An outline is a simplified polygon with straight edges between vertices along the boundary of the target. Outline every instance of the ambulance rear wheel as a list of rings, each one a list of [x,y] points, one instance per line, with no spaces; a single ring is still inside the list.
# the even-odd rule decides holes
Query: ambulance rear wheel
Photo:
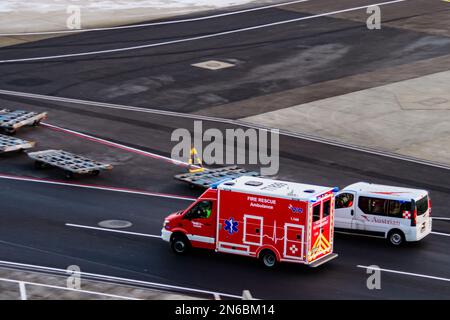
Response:
[[[262,262],[265,267],[269,268],[273,268],[275,267],[277,263],[277,259],[275,253],[270,250],[264,250],[260,255],[261,262]]]
[[[179,235],[175,235],[171,240],[171,247],[174,253],[181,255],[185,254],[189,249],[190,246],[189,241],[186,237]]]
[[[404,233],[399,230],[393,230],[389,232],[388,236],[388,240],[391,245],[395,246],[399,246],[403,244],[405,240]]]

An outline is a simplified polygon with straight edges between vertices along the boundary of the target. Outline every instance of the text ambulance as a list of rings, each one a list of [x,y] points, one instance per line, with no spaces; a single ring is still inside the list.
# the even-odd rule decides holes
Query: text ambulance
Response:
[[[221,183],[207,190],[198,200],[185,210],[168,216],[165,220],[162,232],[162,238],[170,243],[174,253],[183,254],[191,247],[210,249],[220,252],[259,258],[265,266],[272,267],[282,261],[304,264],[315,267],[337,257],[333,252],[334,194],[337,190],[332,188],[245,176]]]
[[[396,246],[400,245],[405,241],[418,241],[430,234],[432,229],[431,208],[431,202],[427,191],[415,189],[388,186],[359,182],[351,185],[345,188],[336,195],[336,217],[335,226],[337,231],[354,233],[369,236],[387,238],[390,243]]]

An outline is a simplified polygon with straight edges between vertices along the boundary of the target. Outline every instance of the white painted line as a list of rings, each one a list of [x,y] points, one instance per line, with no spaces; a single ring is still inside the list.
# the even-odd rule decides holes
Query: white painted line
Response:
[[[450,237],[450,234],[438,232],[431,232],[431,234],[442,236]]]
[[[83,225],[67,223],[65,225],[69,227],[70,227],[95,230],[108,232],[125,234],[139,236],[152,238],[156,238],[160,239],[162,237],[159,235],[155,235],[139,233],[126,231],[113,229],[103,228],[99,227],[95,227]]]
[[[450,218],[444,217],[432,217],[433,220],[439,220],[446,221],[450,221]]]
[[[251,12],[266,10],[267,9],[281,7],[300,3],[310,1],[308,0],[296,0],[292,1],[269,5],[263,6],[247,9],[205,16],[195,18],[191,18],[158,22],[139,24],[121,26],[100,28],[81,29],[40,32],[9,33],[0,34],[0,36],[17,36],[40,35],[65,34],[76,33],[90,32],[97,31],[105,31],[138,28],[156,26],[176,24],[201,21],[230,16]]]
[[[103,108],[121,110],[159,115],[214,122],[269,131],[277,128],[272,128],[263,126],[259,126],[243,121],[192,114],[146,108],[99,102],[77,99],[67,98],[36,94],[5,90],[0,90],[0,95],[15,96],[49,101],[53,101],[92,106]],[[448,170],[450,170],[450,166],[440,163],[424,160],[389,152],[350,144],[302,133],[297,133],[285,130],[279,129],[279,135],[320,143],[337,147],[366,153],[428,166]]]
[[[386,237],[380,236],[369,235],[356,233],[341,231],[334,231],[334,233],[341,234],[356,236],[359,236],[373,238],[383,239]]]
[[[208,294],[213,296],[217,294],[218,296],[240,299],[242,299],[242,296],[225,293],[214,291],[204,290],[166,284],[136,280],[104,275],[84,272],[80,272],[80,276],[89,277],[98,280],[112,281],[134,285],[146,286],[169,290],[177,290],[186,292],[195,293]],[[5,261],[0,261],[0,265],[19,268],[24,268],[43,271],[61,273],[67,276],[67,270],[61,269],[42,266]]]
[[[448,282],[450,282],[450,279],[448,278],[439,277],[421,274],[400,271],[389,269],[378,268],[374,268],[369,266],[357,265],[358,268],[361,268],[369,270],[379,270],[385,272],[397,274],[399,274],[411,276],[436,280]]]
[[[322,17],[369,8],[373,6],[383,6],[403,2],[408,0],[394,0],[392,1],[384,2],[363,6],[340,10],[320,14],[304,17],[286,20],[265,24],[215,33],[199,36],[185,38],[150,44],[128,47],[113,49],[94,51],[77,53],[58,55],[26,58],[5,60],[0,60],[0,63],[7,63],[22,62],[37,61],[59,59],[64,58],[88,56],[113,53],[130,51],[157,47],[174,44],[189,42],[198,40],[207,39],[245,32],[282,25]]]
[[[28,177],[24,177],[2,174],[0,174],[0,179],[31,182],[47,184],[54,185],[65,186],[98,190],[116,192],[149,196],[189,201],[193,201],[196,199],[191,197],[174,195],[161,193],[151,192],[141,190],[137,190],[121,188],[83,184],[71,183],[54,180],[45,179]]]
[[[85,290],[78,289],[53,285],[46,284],[34,282],[23,281],[11,279],[4,278],[0,278],[0,281],[19,284],[20,293],[21,297],[21,300],[27,300],[27,295],[25,285],[35,286],[48,288],[61,290],[70,291],[81,293],[93,295],[98,295],[115,299],[132,300],[142,300],[136,298],[128,297],[117,295],[104,293],[95,291]]]

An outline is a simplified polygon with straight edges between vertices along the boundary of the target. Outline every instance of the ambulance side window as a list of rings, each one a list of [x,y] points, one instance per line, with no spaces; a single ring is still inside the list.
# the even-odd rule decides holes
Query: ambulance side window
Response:
[[[389,200],[389,207],[388,216],[391,217],[399,218],[403,218],[404,211],[405,212],[411,212],[411,202],[403,201]]]
[[[185,214],[184,218],[192,220],[193,219],[197,219],[201,218],[206,219],[210,217],[211,216],[212,208],[212,201],[201,201],[193,207]]]
[[[335,206],[336,209],[347,208],[352,207],[353,205],[354,199],[354,195],[350,193],[343,193],[341,194],[340,194],[336,197]]]

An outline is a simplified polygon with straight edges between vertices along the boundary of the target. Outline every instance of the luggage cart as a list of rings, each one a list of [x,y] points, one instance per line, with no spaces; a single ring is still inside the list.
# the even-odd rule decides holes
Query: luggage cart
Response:
[[[99,175],[102,170],[110,170],[114,167],[109,164],[101,163],[85,157],[61,150],[46,150],[43,151],[28,153],[28,156],[35,161],[35,167],[38,169],[43,169],[49,167],[56,167],[64,170],[66,179],[70,179],[73,178],[75,174],[84,175],[91,175],[95,176]]]
[[[29,125],[35,126],[39,125],[42,120],[47,118],[47,112],[40,113],[18,110],[13,111],[6,109],[2,109],[0,112],[0,128],[7,134],[13,135],[18,129],[24,126],[31,126]]]
[[[16,138],[0,134],[0,153],[4,153],[8,152],[19,151],[29,149],[34,147],[35,146],[35,142],[33,142]]]
[[[232,166],[228,167],[223,167],[215,169],[205,169],[203,172],[179,174],[175,176],[175,179],[188,183],[191,188],[195,188],[197,187],[207,189],[212,185],[223,180],[230,179],[234,179],[241,176],[246,176],[261,177],[260,173],[253,171],[249,171],[245,169],[241,168],[237,166]]]

